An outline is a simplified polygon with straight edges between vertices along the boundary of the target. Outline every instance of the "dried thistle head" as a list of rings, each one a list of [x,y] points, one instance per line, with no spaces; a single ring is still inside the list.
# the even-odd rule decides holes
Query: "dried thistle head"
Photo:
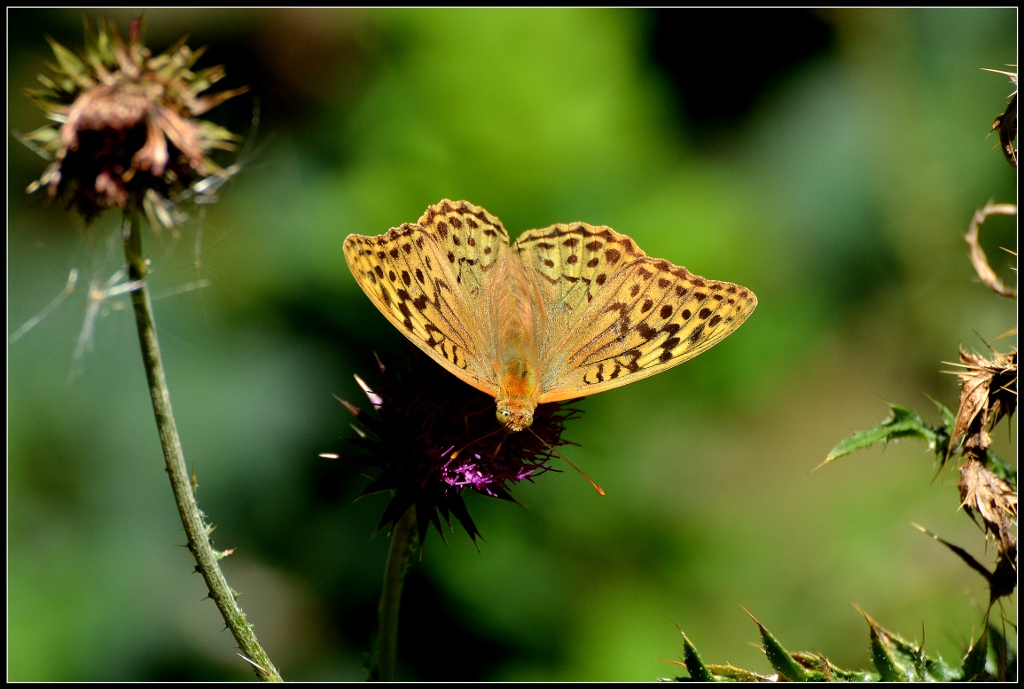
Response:
[[[972,457],[961,466],[961,476],[958,486],[961,492],[962,505],[972,517],[977,513],[983,521],[986,532],[992,534],[997,538],[1002,552],[1006,552],[1017,544],[1013,530],[1017,517],[1017,492],[1008,482],[1000,478],[982,464],[979,460]]]
[[[960,403],[950,440],[950,452],[962,436],[964,451],[975,454],[986,451],[991,443],[990,430],[1005,416],[1012,416],[1016,408],[1017,396],[1017,354],[1015,350],[1007,354],[997,354],[991,359],[960,349],[961,366],[965,369],[956,373],[962,382]]]
[[[239,137],[217,125],[197,118],[213,107],[247,90],[247,86],[206,96],[199,95],[224,76],[223,65],[195,72],[190,69],[205,50],[191,50],[183,39],[155,57],[142,41],[142,18],[131,20],[127,43],[112,24],[100,19],[95,33],[86,21],[86,48],[78,55],[49,38],[57,63],[46,65],[49,73],[38,75],[43,88],[25,91],[53,122],[21,137],[25,143],[53,161],[40,178],[27,188],[29,192],[45,187],[51,196],[58,196],[90,221],[105,209],[133,206],[145,209],[152,228],[169,224],[171,200],[199,179],[221,171],[207,155],[214,149],[233,150]]]
[[[961,450],[965,459],[960,468],[959,487],[963,509],[995,540],[999,554],[996,570],[988,574],[992,600],[1012,593],[1016,586],[1016,551],[1017,495],[1015,475],[1010,475],[1012,484],[986,466],[990,461],[991,429],[1004,417],[1011,417],[1017,408],[1017,353],[1015,349],[1008,354],[995,354],[991,360],[961,348],[960,357],[964,370],[957,373],[962,382],[960,403],[951,434],[950,451],[962,436]]]

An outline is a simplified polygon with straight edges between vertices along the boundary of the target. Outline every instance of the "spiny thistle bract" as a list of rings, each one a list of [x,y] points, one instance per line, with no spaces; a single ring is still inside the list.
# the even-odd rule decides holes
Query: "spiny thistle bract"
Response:
[[[240,137],[219,126],[198,117],[217,105],[246,91],[247,87],[199,96],[225,75],[223,65],[194,72],[190,69],[205,50],[190,50],[183,38],[155,57],[142,42],[142,18],[132,20],[126,43],[114,26],[101,18],[95,30],[85,21],[85,48],[79,55],[48,38],[57,62],[47,65],[49,74],[38,75],[43,88],[25,91],[53,122],[22,136],[22,141],[52,161],[38,180],[28,187],[29,192],[45,187],[51,196],[58,196],[90,221],[106,208],[142,207],[152,228],[175,226],[173,199],[199,179],[220,172],[221,168],[208,157],[212,149],[233,150]]]

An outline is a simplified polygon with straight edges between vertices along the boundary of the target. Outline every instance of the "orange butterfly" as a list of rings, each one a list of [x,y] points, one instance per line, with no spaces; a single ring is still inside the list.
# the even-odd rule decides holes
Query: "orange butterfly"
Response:
[[[375,237],[349,235],[343,244],[347,262],[359,285],[381,312],[418,347],[460,379],[496,398],[498,419],[511,432],[530,427],[536,405],[598,393],[653,375],[700,354],[739,328],[758,303],[751,290],[731,283],[705,279],[667,261],[646,256],[630,238],[607,227],[579,223],[561,224],[525,232],[510,247],[508,234],[497,218],[469,202],[444,200],[428,208],[417,224],[406,224]]]

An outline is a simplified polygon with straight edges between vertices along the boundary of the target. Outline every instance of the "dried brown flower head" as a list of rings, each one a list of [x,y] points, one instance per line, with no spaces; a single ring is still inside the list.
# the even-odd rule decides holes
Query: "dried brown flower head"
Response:
[[[59,196],[89,220],[108,208],[126,208],[130,203],[145,209],[152,228],[168,225],[170,200],[198,180],[221,170],[207,155],[214,149],[232,150],[239,137],[212,123],[196,117],[248,88],[244,87],[205,96],[198,95],[224,76],[224,67],[216,66],[194,73],[191,68],[204,50],[191,51],[183,39],[156,57],[142,42],[142,19],[132,20],[126,43],[113,25],[100,18],[95,33],[86,21],[86,47],[79,56],[49,38],[57,63],[47,65],[50,74],[38,77],[44,88],[25,91],[55,124],[48,124],[22,137],[23,142],[53,160],[41,177],[28,188],[29,193],[45,186],[51,196]]]
[[[1017,352],[1013,351],[1008,354],[997,354],[991,359],[960,349],[960,358],[964,370],[956,373],[962,380],[960,403],[950,440],[950,451],[963,436],[963,450],[975,454],[987,450],[991,443],[990,430],[1005,416],[1012,416],[1016,408],[1017,396]]]
[[[962,505],[973,519],[977,514],[981,519],[986,533],[993,535],[997,541],[1000,552],[1008,553],[1016,548],[1016,537],[1014,531],[1017,518],[1017,492],[1009,483],[996,475],[978,460],[972,457],[961,466],[961,476],[958,486],[961,493]]]

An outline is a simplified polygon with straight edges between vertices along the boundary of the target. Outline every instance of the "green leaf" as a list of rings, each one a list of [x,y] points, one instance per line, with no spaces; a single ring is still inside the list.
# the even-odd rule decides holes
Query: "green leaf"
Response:
[[[858,432],[843,440],[834,447],[819,467],[847,454],[873,445],[907,437],[918,438],[927,442],[930,450],[944,453],[948,440],[948,435],[943,428],[936,428],[926,423],[912,410],[896,405],[891,405],[892,416],[871,429]]]
[[[812,679],[810,673],[799,664],[772,634],[757,620],[751,616],[759,628],[765,653],[770,664],[777,672],[790,681],[808,681]]]
[[[926,677],[926,659],[923,647],[918,647],[893,634],[887,632],[890,652],[906,673],[914,681],[924,681]]]
[[[812,676],[815,680],[832,681],[879,682],[879,675],[865,671],[856,671],[846,670],[838,667],[822,655],[805,652],[792,652],[792,656],[805,667],[811,668],[813,672]]]
[[[680,632],[683,638],[684,650],[684,662],[691,680],[705,682],[709,682],[716,681],[714,676],[703,662],[695,647],[684,633]]]
[[[960,676],[956,678],[959,681],[970,681],[984,678],[985,674],[985,669],[988,653],[988,638],[986,633],[987,629],[982,631],[980,638],[974,643],[968,651],[962,664]]]
[[[952,410],[945,405],[935,401],[936,406],[938,409],[942,423],[944,429],[948,432],[955,426],[955,415]]]
[[[712,671],[716,681],[766,682],[775,681],[773,677],[763,675],[730,665],[712,665],[708,668]]]
[[[888,634],[869,620],[871,635],[870,650],[873,663],[881,676],[881,680],[889,682],[910,680],[906,672],[900,667],[890,649],[888,642]]]
[[[988,466],[995,475],[1004,480],[1016,491],[1017,489],[1017,473],[1015,469],[1007,464],[994,452],[990,449],[987,454]]]
[[[956,681],[959,676],[958,670],[944,662],[941,657],[937,657],[937,659],[925,658],[925,681],[947,682]]]
[[[1014,682],[1017,678],[1016,668],[1017,664],[1017,656],[1015,646],[1008,643],[1006,638],[996,625],[988,624],[989,645],[993,653],[995,668],[995,680]]]

